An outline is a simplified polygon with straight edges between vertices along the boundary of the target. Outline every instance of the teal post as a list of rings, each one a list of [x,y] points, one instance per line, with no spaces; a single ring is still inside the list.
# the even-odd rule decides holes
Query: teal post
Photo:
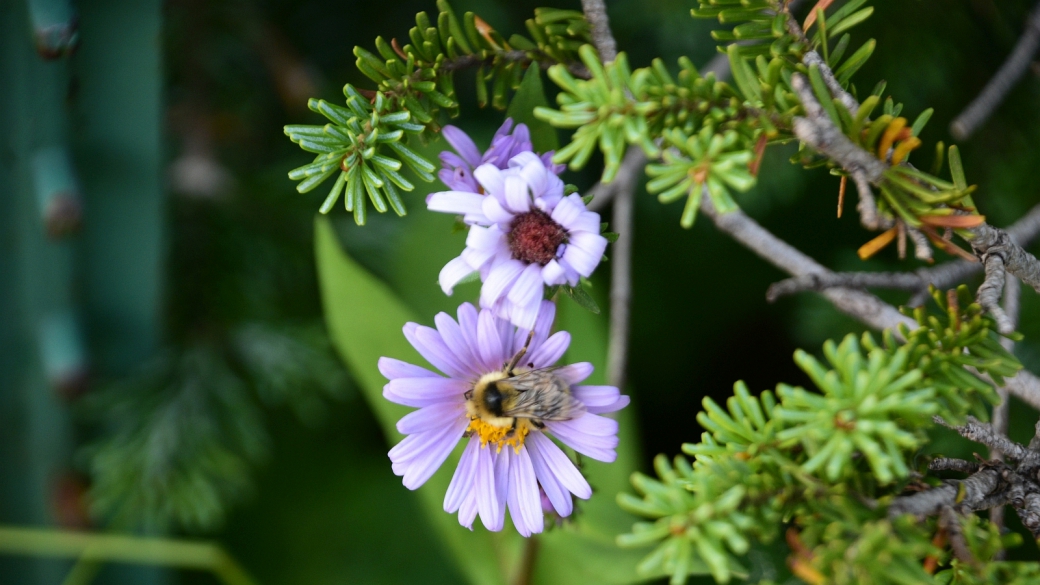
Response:
[[[87,388],[88,378],[112,378],[125,374],[156,351],[160,336],[162,268],[163,264],[161,3],[157,0],[115,0],[78,2],[75,12],[68,0],[0,0],[0,524],[51,526],[59,524],[58,486],[73,466],[74,442],[68,403]],[[66,562],[0,556],[0,582],[39,585],[60,584],[71,566]],[[164,583],[164,573],[150,569],[123,567],[105,569],[94,583]]]

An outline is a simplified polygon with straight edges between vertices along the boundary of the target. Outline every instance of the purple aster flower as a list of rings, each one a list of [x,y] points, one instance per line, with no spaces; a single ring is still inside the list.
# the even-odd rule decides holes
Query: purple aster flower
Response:
[[[528,372],[551,366],[563,356],[571,340],[567,331],[548,335],[555,311],[553,303],[545,301],[532,332],[516,328],[485,310],[479,311],[467,302],[458,308],[458,322],[445,313],[437,315],[434,329],[409,322],[404,328],[405,336],[421,355],[445,375],[392,358],[381,357],[378,368],[390,381],[384,388],[384,397],[393,402],[418,408],[398,421],[397,429],[407,436],[389,452],[393,470],[410,490],[420,487],[443,464],[460,440],[467,442],[444,499],[444,511],[458,514],[460,524],[471,528],[477,515],[488,530],[502,530],[507,509],[515,528],[524,536],[543,531],[542,493],[558,516],[567,517],[573,510],[573,497],[588,499],[592,490],[582,474],[549,434],[561,443],[597,461],[612,462],[616,457],[618,423],[599,415],[623,409],[630,401],[613,386],[579,385],[594,370],[590,363],[577,363],[549,370],[562,385],[574,406],[566,420],[492,416],[475,404],[474,391],[477,384],[506,379],[510,363],[527,342],[527,351],[513,373],[518,378]]]
[[[564,183],[534,153],[522,152],[511,159],[507,168],[501,169],[492,164],[482,164],[473,173],[487,196],[465,191],[449,191],[432,194],[427,202],[429,210],[460,214],[471,225],[465,249],[459,257],[450,261],[440,272],[439,281],[445,293],[451,295],[454,285],[473,272],[479,270],[483,283],[479,304],[519,327],[530,329],[534,324],[543,294],[543,285],[577,285],[580,277],[590,275],[602,258],[608,241],[600,233],[600,215],[587,209],[580,196],[576,194],[564,196]]]
[[[479,185],[473,175],[473,170],[483,164],[492,164],[500,168],[507,168],[508,162],[516,155],[522,152],[532,152],[533,148],[528,127],[522,123],[513,128],[513,121],[509,117],[497,131],[488,150],[481,154],[472,139],[464,132],[455,126],[447,125],[442,130],[442,134],[456,152],[443,151],[439,154],[443,167],[438,173],[439,178],[450,190],[481,193]],[[554,165],[550,162],[554,152],[550,151],[540,156],[544,163],[557,175],[565,169],[565,165]]]

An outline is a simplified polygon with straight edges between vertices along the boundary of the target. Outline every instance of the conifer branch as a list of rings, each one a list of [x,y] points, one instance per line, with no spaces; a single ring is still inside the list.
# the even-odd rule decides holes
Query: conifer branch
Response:
[[[802,102],[806,117],[796,117],[793,124],[794,132],[799,139],[837,164],[853,176],[859,186],[862,180],[879,186],[884,178],[887,165],[872,154],[852,142],[833,122],[815,96],[808,81],[803,75],[797,73],[792,76],[792,85]],[[1004,268],[1040,292],[1040,262],[1012,240],[1008,233],[984,223],[966,229],[972,234],[970,243],[975,254],[987,267],[987,285],[980,289],[979,302],[994,315],[1003,332],[1007,332],[1008,322],[999,306],[999,292],[1003,289]],[[865,225],[878,219],[869,214],[860,218]],[[820,67],[821,75],[826,67]]]
[[[1011,54],[981,92],[962,113],[950,123],[950,133],[958,140],[965,140],[986,120],[1005,98],[1007,94],[1028,68],[1040,44],[1040,4],[1038,4],[1030,15],[1026,22],[1026,27]]]

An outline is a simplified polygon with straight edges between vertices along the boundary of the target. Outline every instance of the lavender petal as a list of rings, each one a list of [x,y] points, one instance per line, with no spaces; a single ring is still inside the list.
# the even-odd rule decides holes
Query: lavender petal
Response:
[[[404,474],[403,485],[410,490],[416,489],[425,483],[442,465],[457,444],[468,424],[468,419],[462,417],[451,427],[449,432],[437,437],[435,441],[428,445],[425,453],[420,457],[415,458],[411,463],[409,470]]]
[[[440,271],[438,279],[440,286],[445,294],[451,296],[455,285],[467,276],[475,271],[473,267],[461,257],[457,257],[448,262]]]
[[[459,401],[455,402],[439,403],[427,406],[412,412],[399,419],[396,425],[398,432],[407,435],[431,430],[445,426],[448,422],[465,414],[465,402]]]
[[[560,360],[568,348],[571,341],[571,337],[569,333],[565,331],[561,331],[556,333],[543,343],[530,357],[528,361],[534,364],[534,367],[539,368],[550,366]]]
[[[573,463],[554,442],[542,434],[531,433],[527,438],[528,443],[534,442],[539,456],[550,474],[564,487],[571,493],[582,499],[589,499],[592,494],[592,489],[585,478]]]
[[[556,375],[561,377],[567,381],[571,385],[578,384],[590,376],[594,370],[594,366],[588,362],[579,362],[579,363],[567,365],[560,368],[555,371]]]
[[[475,144],[465,132],[455,126],[447,125],[442,128],[442,134],[448,142],[471,167],[475,167],[479,165],[481,161],[481,155]]]
[[[480,440],[476,437],[471,436],[461,456],[457,467],[446,492],[443,506],[444,512],[453,513],[459,510],[467,496],[471,493],[471,489],[475,482],[475,472]]]
[[[440,377],[440,375],[419,366],[415,365],[393,358],[385,357],[381,357],[378,362],[378,367],[381,374],[385,377],[391,380],[396,378],[433,377]]]
[[[462,396],[472,386],[468,381],[455,378],[440,378],[423,377],[419,378],[397,378],[387,383],[384,387],[384,396],[393,397],[392,401],[409,406],[425,406],[441,402],[462,401]]]

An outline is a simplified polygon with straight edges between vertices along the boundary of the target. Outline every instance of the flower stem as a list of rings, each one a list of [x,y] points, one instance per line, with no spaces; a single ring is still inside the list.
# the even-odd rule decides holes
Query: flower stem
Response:
[[[517,571],[514,579],[511,585],[529,585],[532,581],[534,569],[540,542],[536,536],[533,535],[526,539]]]

